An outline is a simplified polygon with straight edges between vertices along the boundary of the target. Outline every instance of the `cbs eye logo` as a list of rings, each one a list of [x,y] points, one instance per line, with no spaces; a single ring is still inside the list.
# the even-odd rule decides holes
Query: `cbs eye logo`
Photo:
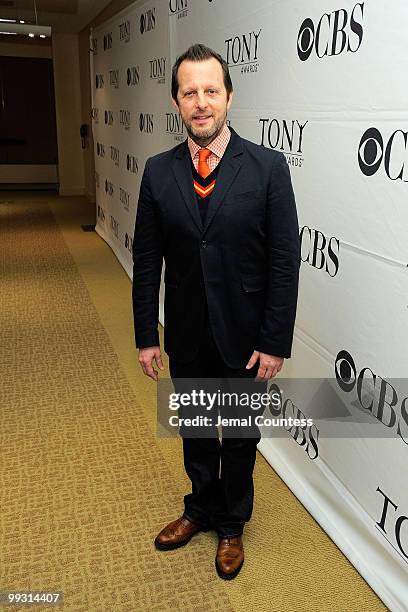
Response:
[[[408,132],[401,130],[395,130],[386,142],[378,129],[373,126],[365,131],[360,141],[358,149],[358,161],[360,169],[365,176],[373,176],[379,169],[383,165],[386,174],[390,180],[408,182]]]
[[[313,48],[315,36],[314,26],[313,21],[309,18],[305,19],[300,28],[297,45],[298,47],[298,54],[299,58],[303,61],[307,60],[311,53]]]
[[[353,359],[349,352],[345,350],[340,350],[336,358],[335,365],[335,371],[336,379],[340,387],[343,391],[350,392],[354,388],[357,378],[357,373],[355,364]]]
[[[371,176],[377,172],[381,164],[383,157],[384,148],[382,135],[377,128],[369,128],[363,135],[360,142],[358,153],[358,160],[361,171],[367,176]]]

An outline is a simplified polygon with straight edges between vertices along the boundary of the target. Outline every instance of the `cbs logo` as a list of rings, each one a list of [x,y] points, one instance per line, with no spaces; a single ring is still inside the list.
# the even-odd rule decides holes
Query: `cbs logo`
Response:
[[[401,130],[395,130],[385,142],[380,131],[376,127],[371,127],[365,131],[360,141],[358,149],[358,161],[360,169],[365,176],[373,176],[379,169],[383,165],[386,174],[391,181],[400,180],[404,182],[408,182],[408,143],[408,132]]]

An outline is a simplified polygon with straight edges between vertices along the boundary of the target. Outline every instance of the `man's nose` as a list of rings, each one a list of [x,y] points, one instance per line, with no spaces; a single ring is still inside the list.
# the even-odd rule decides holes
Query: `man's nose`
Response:
[[[207,100],[204,92],[198,92],[196,101],[197,107],[201,108],[205,108],[207,105]]]

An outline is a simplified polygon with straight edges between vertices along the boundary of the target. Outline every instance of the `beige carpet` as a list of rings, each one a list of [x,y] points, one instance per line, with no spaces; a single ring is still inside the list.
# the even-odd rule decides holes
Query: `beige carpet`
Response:
[[[0,589],[64,591],[63,609],[69,611],[246,611],[378,611],[387,609],[259,454],[255,474],[256,499],[253,518],[245,533],[246,562],[239,578],[227,584],[214,574],[215,533],[199,534],[183,549],[160,554],[151,543],[157,531],[180,513],[188,482],[183,473],[180,440],[155,437],[155,384],[140,374],[133,342],[129,281],[108,246],[95,234],[81,232],[80,224],[93,222],[93,209],[81,198],[59,198],[41,194],[2,194],[0,198],[0,276],[1,461],[0,465],[1,511]]]

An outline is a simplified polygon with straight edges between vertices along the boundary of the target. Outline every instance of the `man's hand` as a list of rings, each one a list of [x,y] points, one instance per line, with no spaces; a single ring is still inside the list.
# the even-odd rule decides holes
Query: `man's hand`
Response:
[[[144,374],[150,377],[157,382],[158,377],[158,373],[153,367],[153,360],[156,364],[160,370],[164,370],[164,368],[161,357],[160,346],[153,346],[150,347],[139,349],[139,362],[143,370]]]
[[[284,358],[271,355],[260,352],[255,350],[252,355],[245,369],[249,369],[253,367],[259,359],[259,366],[256,378],[257,381],[267,380],[274,377],[281,369],[283,365]]]

